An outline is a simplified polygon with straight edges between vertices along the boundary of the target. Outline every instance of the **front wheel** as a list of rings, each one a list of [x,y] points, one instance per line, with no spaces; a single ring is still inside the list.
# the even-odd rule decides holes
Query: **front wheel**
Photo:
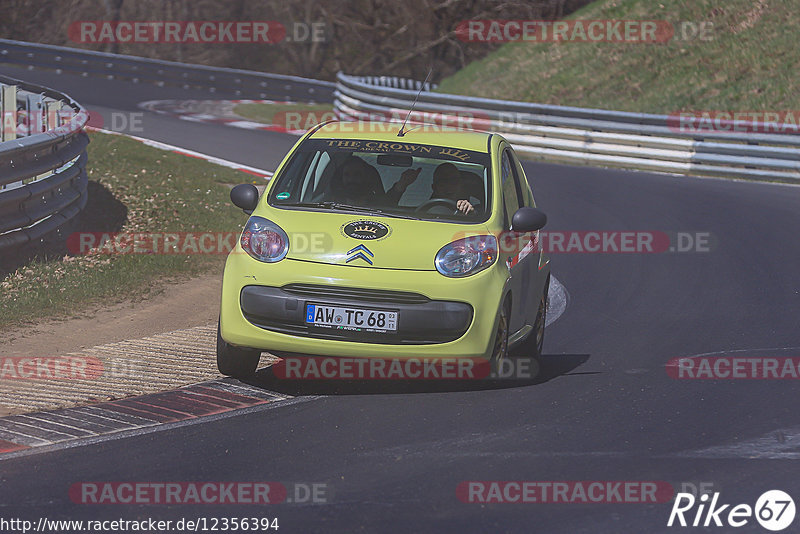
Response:
[[[542,355],[544,337],[548,302],[549,284],[550,279],[548,275],[545,285],[543,293],[538,306],[537,314],[533,329],[525,340],[520,343],[514,350],[515,355],[536,358]]]
[[[490,361],[490,370],[491,376],[497,376],[502,367],[502,363],[508,354],[509,318],[510,312],[510,308],[508,300],[506,300],[500,310],[493,343],[493,349]]]
[[[244,349],[232,346],[225,341],[221,336],[219,323],[218,323],[216,348],[217,364],[218,369],[221,374],[237,378],[244,378],[254,374],[260,360],[261,351],[250,349]]]

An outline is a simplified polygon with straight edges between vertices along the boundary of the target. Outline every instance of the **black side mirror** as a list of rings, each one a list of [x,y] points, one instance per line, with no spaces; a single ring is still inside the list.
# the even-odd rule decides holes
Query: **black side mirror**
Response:
[[[230,197],[233,204],[240,208],[249,215],[253,212],[257,205],[259,196],[259,192],[255,185],[251,184],[239,184],[232,189],[230,193]]]
[[[515,212],[512,218],[512,223],[511,230],[520,233],[532,232],[543,228],[547,222],[547,218],[546,214],[538,209],[529,207],[522,207]]]

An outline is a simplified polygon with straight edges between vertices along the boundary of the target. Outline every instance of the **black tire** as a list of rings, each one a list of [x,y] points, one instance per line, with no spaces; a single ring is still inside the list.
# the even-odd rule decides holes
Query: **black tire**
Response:
[[[508,299],[506,299],[501,307],[493,340],[493,351],[490,360],[490,372],[492,377],[496,376],[500,370],[502,362],[508,355],[508,344],[510,307]]]
[[[542,297],[538,305],[537,316],[534,325],[533,330],[524,341],[514,348],[513,352],[513,356],[539,358],[542,354],[545,329],[550,277],[548,275]]]
[[[220,328],[218,323],[216,348],[217,362],[217,366],[220,373],[224,375],[236,378],[245,378],[254,374],[260,361],[261,350],[245,349],[232,346],[223,340],[220,333]]]

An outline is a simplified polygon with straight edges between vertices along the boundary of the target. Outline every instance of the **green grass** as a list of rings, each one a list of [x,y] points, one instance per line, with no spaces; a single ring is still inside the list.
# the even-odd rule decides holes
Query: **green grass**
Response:
[[[639,112],[666,113],[683,110],[797,110],[800,106],[800,56],[797,52],[797,28],[800,18],[796,1],[785,0],[599,0],[571,15],[568,19],[621,19],[706,22],[714,23],[709,40],[673,41],[663,44],[565,43],[509,43],[443,81],[438,88],[440,92],[501,99]]]
[[[275,114],[283,111],[296,112],[302,114],[301,118],[303,126],[308,118],[314,118],[316,121],[311,126],[333,117],[329,114],[333,114],[333,106],[330,104],[308,104],[304,103],[286,104],[248,103],[246,104],[239,104],[234,107],[234,112],[241,116],[254,121],[269,124],[275,124],[276,120]],[[278,123],[286,123],[286,119],[280,116],[276,119]]]
[[[247,217],[229,202],[229,184],[252,181],[252,176],[204,161],[149,147],[121,136],[92,133],[89,148],[90,201],[83,215],[81,231],[160,232],[238,232]],[[0,283],[0,329],[43,319],[68,317],[86,313],[99,306],[146,296],[169,280],[186,278],[208,272],[221,272],[225,254],[119,254],[89,253],[34,260],[5,275]]]

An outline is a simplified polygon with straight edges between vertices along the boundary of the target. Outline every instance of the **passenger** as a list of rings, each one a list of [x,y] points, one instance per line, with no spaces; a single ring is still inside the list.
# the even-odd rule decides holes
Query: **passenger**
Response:
[[[333,193],[338,200],[351,204],[369,206],[385,203],[385,195],[379,174],[376,169],[360,158],[353,157],[346,162],[342,169],[341,181],[342,189]]]
[[[396,206],[407,189],[412,183],[414,183],[422,170],[422,168],[420,167],[416,169],[407,169],[401,174],[400,178],[386,193],[386,201],[395,206]]]
[[[383,185],[379,172],[370,164],[359,158],[354,157],[346,162],[342,170],[342,190],[335,193],[339,200],[352,204],[376,207],[383,206],[396,206],[409,185],[415,181],[422,169],[408,169],[402,173],[400,178],[388,191],[384,192]]]

